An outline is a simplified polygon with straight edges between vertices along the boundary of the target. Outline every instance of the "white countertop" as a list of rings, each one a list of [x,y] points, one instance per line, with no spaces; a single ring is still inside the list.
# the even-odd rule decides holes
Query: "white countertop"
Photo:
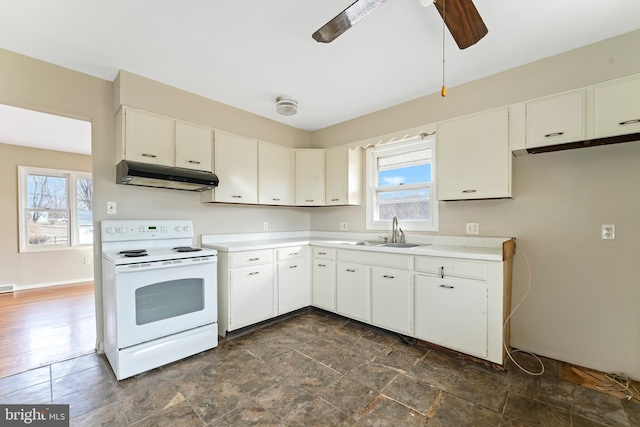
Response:
[[[369,240],[373,245],[360,245],[354,244],[367,239],[341,239],[335,238],[338,233],[306,232],[293,232],[289,233],[261,233],[238,235],[201,235],[201,246],[214,249],[223,252],[235,252],[286,247],[300,245],[306,245],[332,247],[341,249],[393,253],[420,256],[431,256],[493,261],[503,261],[502,243],[511,239],[510,238],[449,236],[421,236],[423,241],[410,241],[421,245],[410,248],[394,248],[375,245],[379,242],[373,240]]]

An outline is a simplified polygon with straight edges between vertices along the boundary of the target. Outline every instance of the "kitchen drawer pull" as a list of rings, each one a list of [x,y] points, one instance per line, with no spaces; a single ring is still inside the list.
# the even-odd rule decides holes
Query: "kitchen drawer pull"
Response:
[[[232,198],[242,198],[242,196],[240,195],[233,195]]]
[[[338,201],[341,199],[337,198],[333,198],[333,199],[330,200],[332,201]]]
[[[278,198],[272,198],[273,201],[279,201],[282,199]]]
[[[439,284],[439,287],[449,289],[454,289],[454,286],[446,285],[441,284],[440,286]]]
[[[296,268],[299,266],[295,265],[292,265],[294,266],[289,266],[290,270],[292,268]]]
[[[551,133],[544,135],[545,138],[549,138],[563,135],[565,133],[563,132],[555,132]]]
[[[259,272],[252,272],[248,274],[250,275],[251,276],[259,274]]]
[[[199,161],[191,160],[187,161],[192,164],[201,164],[201,162]]]
[[[314,202],[314,199],[306,199],[305,202]]]
[[[142,156],[144,157],[155,158],[158,156],[151,154],[143,153]]]
[[[394,279],[394,276],[387,275],[383,275],[383,278]]]
[[[462,193],[474,193],[478,190],[473,189],[469,189],[467,190],[463,190]]]
[[[289,253],[288,256],[293,256],[298,255],[298,253]]]
[[[444,266],[442,266],[440,270],[441,278],[444,278]]]
[[[325,255],[328,253],[324,252],[318,252],[319,255]]]
[[[346,269],[347,272],[355,272],[355,269]]]
[[[619,125],[624,125],[636,123],[640,123],[640,119],[634,119],[625,121],[619,123]]]
[[[326,267],[326,265],[324,264],[317,264],[317,266],[322,267]]]
[[[251,258],[249,259],[247,260],[249,261],[257,261],[261,258]]]

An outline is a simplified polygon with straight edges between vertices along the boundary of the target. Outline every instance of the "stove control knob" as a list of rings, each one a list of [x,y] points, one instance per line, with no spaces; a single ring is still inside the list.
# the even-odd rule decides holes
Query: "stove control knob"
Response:
[[[182,228],[184,232],[188,232],[191,231],[191,227],[189,226],[183,226]]]
[[[175,229],[178,233],[179,232],[183,229],[179,226],[176,226]]]
[[[112,235],[116,233],[117,229],[115,227],[109,226],[106,230],[107,234]]]
[[[119,227],[117,231],[121,234],[126,234],[127,232],[127,228],[123,226],[121,227]]]

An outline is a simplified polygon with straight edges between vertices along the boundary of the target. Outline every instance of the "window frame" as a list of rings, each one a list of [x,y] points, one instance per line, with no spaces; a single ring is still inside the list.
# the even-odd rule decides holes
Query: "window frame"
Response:
[[[393,220],[375,220],[375,214],[377,207],[376,195],[378,191],[383,190],[429,188],[429,206],[431,217],[431,221],[417,220],[401,220],[400,228],[407,231],[438,231],[438,201],[436,191],[436,139],[435,135],[419,135],[413,138],[368,148],[366,154],[366,230],[391,230]],[[416,151],[431,149],[431,182],[423,184],[408,184],[400,186],[379,186],[378,179],[379,174],[378,165],[378,158],[398,154]]]
[[[84,179],[93,180],[91,172],[86,172],[65,170],[27,166],[18,166],[18,218],[19,240],[19,253],[32,252],[61,251],[82,248],[92,247],[94,243],[79,243],[78,216],[77,214],[78,202],[77,179]],[[67,182],[66,188],[67,208],[63,210],[68,211],[68,225],[69,235],[68,244],[64,245],[29,245],[28,226],[29,223],[27,213],[30,209],[28,206],[28,175],[42,175],[60,177],[66,178]]]

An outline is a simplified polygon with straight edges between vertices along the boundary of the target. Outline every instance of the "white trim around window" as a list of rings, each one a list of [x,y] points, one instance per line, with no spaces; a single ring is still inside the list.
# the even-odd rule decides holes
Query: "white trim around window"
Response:
[[[400,226],[403,230],[418,231],[438,231],[438,206],[435,181],[436,171],[435,135],[422,135],[415,138],[395,143],[390,143],[366,149],[366,179],[367,183],[366,200],[366,228],[370,230],[391,230],[391,217],[393,210],[392,205],[408,204],[412,203],[416,206],[421,206],[418,213],[410,214],[398,212],[400,219]],[[407,180],[394,177],[383,183],[379,183],[379,177],[383,175],[386,170],[396,170],[400,172],[405,168],[418,167],[422,165],[430,165],[430,176],[425,175],[424,179],[418,178]],[[394,193],[404,197],[400,203],[397,198],[393,198]]]
[[[23,166],[18,166],[18,212],[19,252],[36,252],[62,250],[90,246],[93,242],[93,229],[91,188],[83,196],[78,189],[79,183],[91,185],[92,173]]]

